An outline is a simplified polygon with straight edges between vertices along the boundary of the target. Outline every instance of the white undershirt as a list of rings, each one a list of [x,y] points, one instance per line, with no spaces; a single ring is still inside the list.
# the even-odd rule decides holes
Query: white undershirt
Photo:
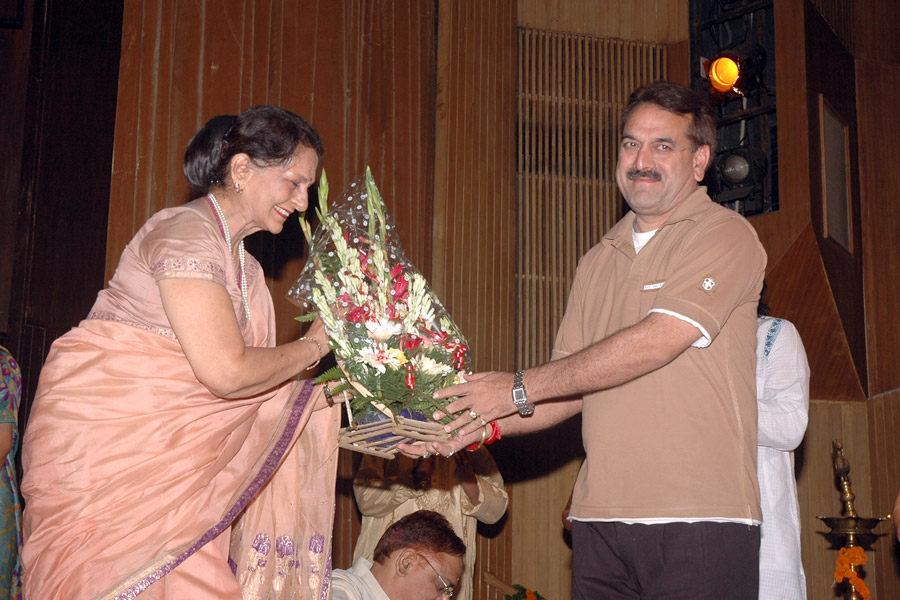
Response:
[[[634,243],[635,252],[637,255],[650,239],[654,236],[658,229],[646,232],[638,232],[632,229],[633,245]]]

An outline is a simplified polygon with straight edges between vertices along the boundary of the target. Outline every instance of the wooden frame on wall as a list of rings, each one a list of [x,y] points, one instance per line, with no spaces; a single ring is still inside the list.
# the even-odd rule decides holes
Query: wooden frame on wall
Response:
[[[846,119],[828,102],[824,95],[819,93],[819,117],[822,193],[822,225],[823,237],[830,239],[852,255],[854,246],[854,238],[850,184],[850,129]]]

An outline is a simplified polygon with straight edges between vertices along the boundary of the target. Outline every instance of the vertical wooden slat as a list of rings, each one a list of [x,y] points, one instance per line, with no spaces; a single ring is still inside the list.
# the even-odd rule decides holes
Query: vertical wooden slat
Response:
[[[523,27],[570,32],[577,34],[598,35],[615,38],[658,43],[671,43],[684,40],[688,38],[687,4],[684,0],[638,0],[634,2],[611,2],[603,0],[582,0],[566,2],[548,2],[544,0],[518,0],[518,24]]]
[[[900,460],[896,454],[900,449],[896,434],[897,428],[900,424],[900,390],[872,398],[867,407],[868,423],[871,434],[870,446],[872,494],[872,507],[871,516],[883,516],[892,512],[894,500],[900,490]],[[874,586],[880,598],[892,598],[900,594],[900,585],[895,574],[895,561],[892,550],[896,546],[893,520],[879,526],[878,531],[884,535],[875,540],[869,557],[872,564],[867,569],[867,581],[870,587]]]
[[[431,283],[469,340],[475,370],[511,370],[514,364],[516,220],[515,191],[515,88],[516,74],[515,1],[505,0],[487,3],[476,0],[438,0],[437,109],[435,117],[434,240]],[[477,572],[486,571],[502,579],[509,576],[509,531],[506,527],[497,536],[478,538]],[[476,573],[476,588],[492,598],[503,598]]]

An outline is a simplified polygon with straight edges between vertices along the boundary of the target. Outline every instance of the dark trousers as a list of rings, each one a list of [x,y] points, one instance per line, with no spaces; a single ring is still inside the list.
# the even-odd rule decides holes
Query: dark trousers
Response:
[[[572,566],[573,570],[572,599],[580,600],[758,600],[759,527],[735,523],[676,523],[647,525],[610,522],[574,522],[572,531],[573,553]]]

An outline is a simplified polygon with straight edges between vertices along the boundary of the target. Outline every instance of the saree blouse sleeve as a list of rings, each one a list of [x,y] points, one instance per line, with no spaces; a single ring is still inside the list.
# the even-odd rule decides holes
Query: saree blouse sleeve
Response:
[[[208,280],[227,288],[225,272],[229,264],[227,247],[215,223],[206,219],[192,204],[161,210],[145,224],[123,251],[115,273],[107,288],[100,292],[88,318],[121,322],[152,331],[169,338],[175,337],[162,304],[158,284],[160,280],[170,278],[188,278]]]
[[[194,211],[181,211],[168,218],[162,218],[153,229],[148,232],[139,245],[139,253],[153,278],[157,281],[173,278],[184,278],[208,280],[222,286],[226,286],[224,260],[227,249],[215,225]]]

